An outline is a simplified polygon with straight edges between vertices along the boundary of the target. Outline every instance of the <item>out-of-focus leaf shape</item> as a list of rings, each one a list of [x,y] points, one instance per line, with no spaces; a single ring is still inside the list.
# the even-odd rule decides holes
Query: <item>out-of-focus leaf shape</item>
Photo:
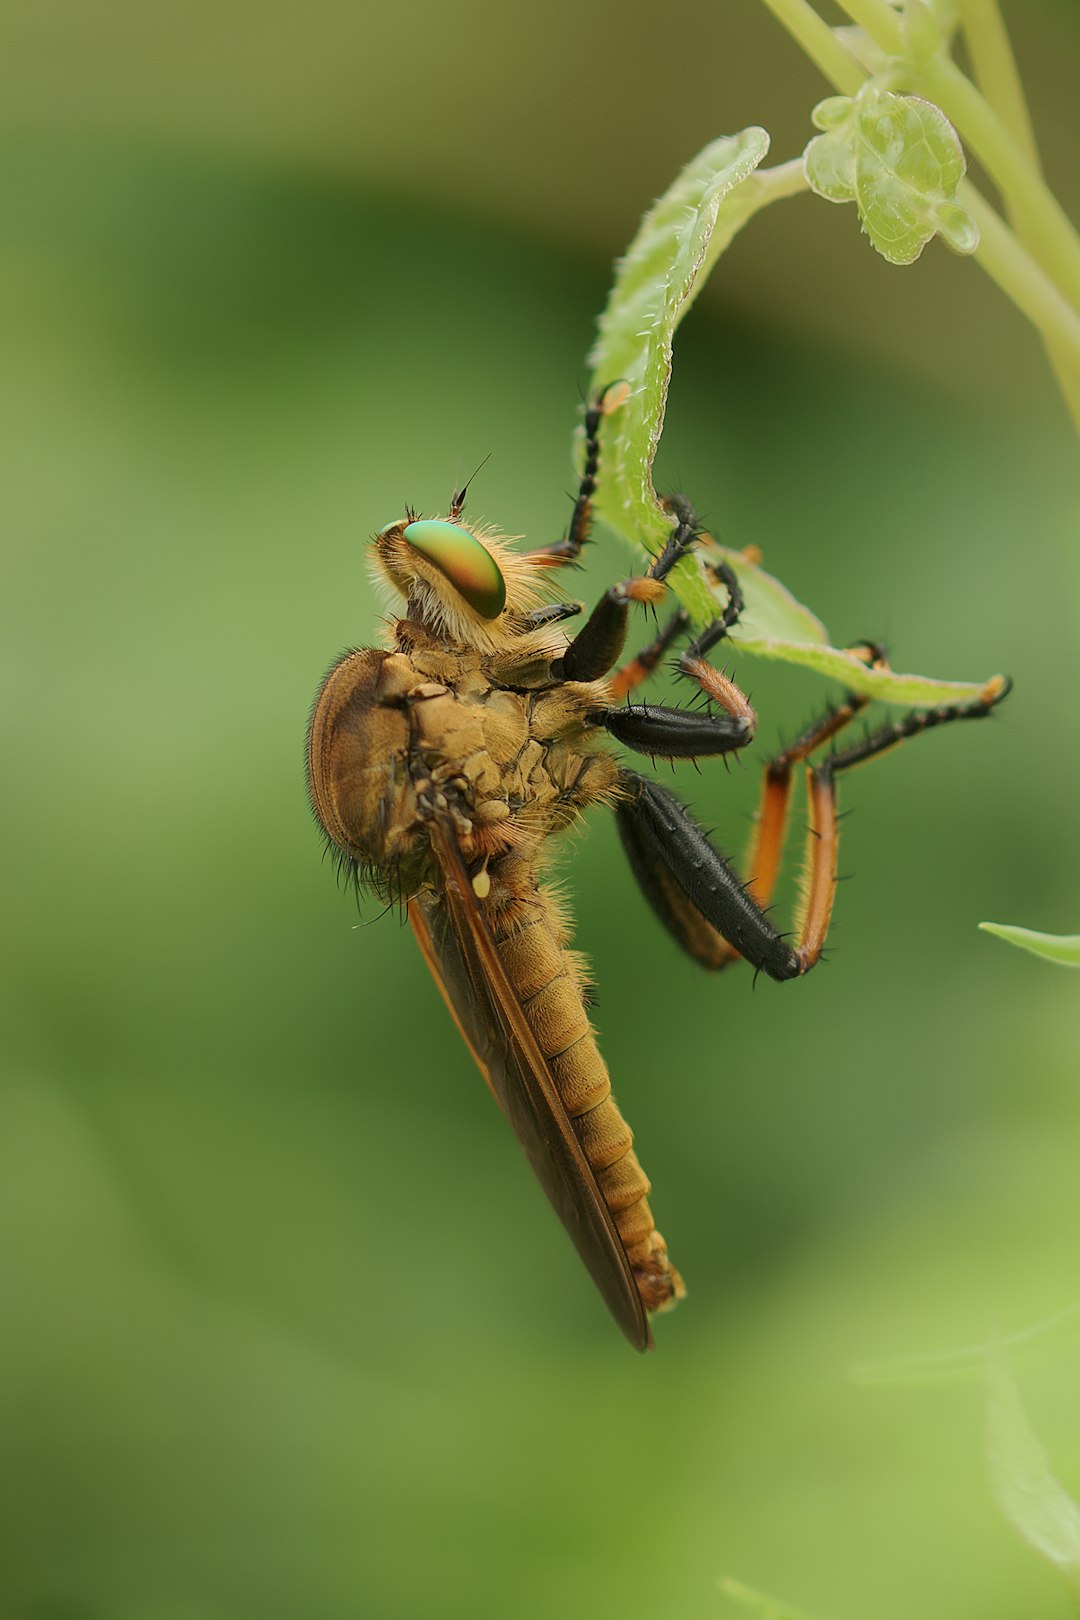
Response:
[[[1034,931],[1020,926],[983,922],[978,925],[984,931],[1001,938],[1018,947],[1050,961],[1075,968],[1080,967],[1080,935],[1062,936]]]
[[[958,253],[972,253],[978,245],[978,229],[972,217],[956,202],[956,191],[967,169],[962,146],[950,122],[935,105],[918,97],[892,93],[868,82],[854,97],[830,96],[814,109],[813,122],[823,133],[809,142],[804,155],[806,175],[812,190],[830,202],[856,202],[861,223],[876,250],[891,263],[908,264],[917,259],[926,243],[937,233]]]
[[[987,1361],[987,1456],[992,1486],[1003,1514],[1026,1541],[1062,1573],[1075,1597],[1080,1598],[1080,1508],[1055,1477],[1044,1449],[1031,1426],[1003,1346],[998,1339],[990,1345]]]
[[[865,1386],[882,1386],[933,1383],[977,1373],[985,1379],[988,1345],[986,1341],[951,1350],[891,1357],[852,1365],[848,1373],[854,1383]],[[998,1334],[995,1344],[1002,1350],[1027,1344],[1050,1335],[1067,1324],[1073,1327],[1080,1316],[1080,1301],[1048,1318],[1006,1336]]]
[[[770,145],[765,130],[752,128],[714,141],[695,157],[645,216],[633,242],[619,265],[591,358],[593,397],[607,388],[611,406],[602,426],[603,448],[594,503],[597,515],[632,546],[656,556],[672,530],[673,518],[657,499],[651,473],[663,425],[671,372],[673,335],[715,260],[749,218],[768,202],[806,187],[800,163],[756,172]],[[737,573],[746,608],[731,642],[735,650],[806,667],[881,702],[928,707],[977,699],[982,686],[872,669],[852,653],[831,646],[824,624],[777,580],[745,555],[704,536],[701,545],[672,572],[670,586],[697,623],[705,623],[722,609],[726,593],[712,583],[703,565],[709,558],[726,560]]]
[[[811,1620],[807,1614],[727,1576],[720,1580],[720,1589],[723,1594],[765,1620]]]

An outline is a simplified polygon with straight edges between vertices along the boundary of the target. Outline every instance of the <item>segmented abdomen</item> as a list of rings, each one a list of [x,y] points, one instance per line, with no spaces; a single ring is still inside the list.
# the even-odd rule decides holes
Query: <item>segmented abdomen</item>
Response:
[[[612,1096],[609,1073],[597,1046],[585,1008],[583,964],[577,954],[566,947],[567,929],[552,898],[537,887],[527,898],[519,895],[512,909],[513,922],[495,932],[499,954],[542,1054],[547,1059],[560,1096],[619,1233],[646,1309],[656,1311],[672,1304],[686,1292],[681,1278],[670,1262],[664,1240],[656,1229],[648,1199],[650,1184],[634,1152],[632,1133]]]

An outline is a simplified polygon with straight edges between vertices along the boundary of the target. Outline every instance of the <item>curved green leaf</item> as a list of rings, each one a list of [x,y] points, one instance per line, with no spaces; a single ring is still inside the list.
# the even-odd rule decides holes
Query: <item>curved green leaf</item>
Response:
[[[1035,931],[1019,926],[984,922],[979,924],[980,929],[1001,938],[1014,945],[1052,962],[1071,967],[1080,967],[1080,935],[1060,936]]]
[[[594,502],[597,515],[634,548],[656,556],[672,530],[672,516],[658,502],[651,473],[664,422],[675,331],[719,255],[753,214],[769,202],[807,188],[801,161],[760,171],[770,141],[764,129],[752,128],[714,141],[696,156],[646,215],[630,248],[620,263],[591,357],[593,397],[609,389],[603,451]],[[676,567],[669,583],[696,623],[707,622],[724,602],[702,564],[710,557],[728,562],[738,576],[746,607],[731,643],[736,650],[809,668],[871,698],[890,703],[927,707],[976,700],[984,686],[870,669],[852,653],[831,646],[823,623],[747,554],[725,548],[707,536],[700,546]]]
[[[664,421],[675,330],[695,298],[707,256],[711,263],[761,202],[741,189],[768,151],[769,137],[763,129],[754,128],[714,141],[686,166],[669,190],[648,211],[626,256],[620,261],[608,305],[599,322],[599,336],[591,355],[593,393],[620,378],[629,385],[629,395],[611,419],[596,497],[597,514],[629,542],[655,553],[661,549],[671,529],[671,517],[658,504],[652,482],[652,468]],[[713,609],[701,572],[683,564],[680,583],[692,594],[687,608],[706,619]],[[715,245],[711,243],[723,210],[725,215]]]

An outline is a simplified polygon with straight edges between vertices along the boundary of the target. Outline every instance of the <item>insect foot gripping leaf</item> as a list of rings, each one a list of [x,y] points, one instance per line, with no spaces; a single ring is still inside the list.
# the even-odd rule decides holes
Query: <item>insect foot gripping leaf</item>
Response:
[[[604,427],[604,454],[588,472],[593,512],[651,562],[661,555],[673,532],[673,508],[657,497],[652,480],[653,463],[663,428],[676,329],[727,245],[762,207],[807,188],[802,160],[761,169],[769,142],[764,129],[753,128],[714,141],[696,156],[644,217],[636,237],[619,265],[591,359],[596,428]],[[727,611],[729,593],[723,579],[736,579],[743,607],[729,637],[734,651],[797,665],[842,682],[847,689],[869,699],[930,709],[983,701],[1006,689],[1001,676],[984,683],[945,681],[893,671],[866,656],[866,649],[831,647],[825,626],[749,553],[728,547],[699,532],[697,549],[685,552],[671,570],[670,586],[694,623],[705,624]],[[587,434],[580,429],[575,450],[579,472],[587,471]],[[878,92],[878,103],[925,108],[927,104]],[[963,158],[947,125],[957,167],[956,178],[963,174]],[[849,184],[837,201],[855,195]],[[856,102],[838,98],[844,110]]]
[[[812,189],[829,202],[856,202],[862,226],[877,251],[892,264],[912,263],[936,233],[957,252],[972,253],[979,243],[978,229],[971,215],[954,200],[966,168],[963,149],[952,125],[936,105],[916,97],[891,93],[869,82],[853,97],[830,97],[814,108],[813,121],[824,133],[810,141],[804,155],[806,177]]]

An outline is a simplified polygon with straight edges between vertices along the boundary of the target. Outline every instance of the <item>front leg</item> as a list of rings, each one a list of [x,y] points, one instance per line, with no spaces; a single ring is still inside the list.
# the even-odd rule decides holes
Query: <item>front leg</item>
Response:
[[[584,420],[585,442],[585,459],[568,533],[562,541],[526,553],[539,566],[556,566],[577,561],[590,536],[593,498],[600,459],[600,426],[603,419],[617,409],[629,395],[629,385],[624,381],[616,381],[601,390],[586,410]]]
[[[647,704],[628,704],[594,712],[589,716],[593,723],[602,725],[617,741],[641,754],[668,759],[696,759],[726,754],[743,748],[753,740],[756,717],[748,702],[742,698],[742,708],[704,712]],[[725,682],[735,694],[738,689]]]
[[[571,642],[565,654],[552,668],[557,679],[584,681],[600,679],[614,667],[622,653],[626,637],[630,604],[635,601],[654,607],[666,596],[666,581],[673,568],[692,547],[697,539],[696,517],[682,496],[670,496],[665,501],[678,519],[664,547],[643,576],[623,581],[611,587],[597,603],[586,623]]]

